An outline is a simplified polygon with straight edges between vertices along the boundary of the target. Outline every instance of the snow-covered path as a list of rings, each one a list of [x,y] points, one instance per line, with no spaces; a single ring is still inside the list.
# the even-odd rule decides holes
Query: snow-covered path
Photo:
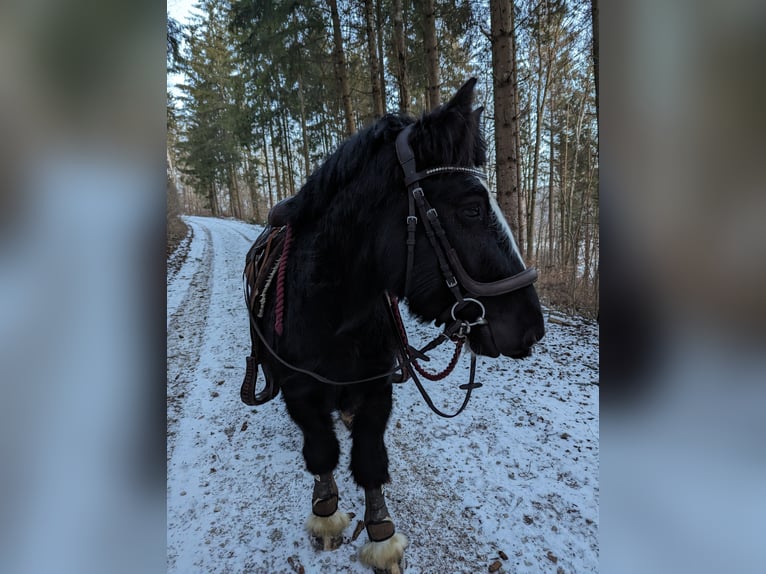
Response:
[[[598,331],[592,324],[566,318],[565,323],[547,322],[546,336],[528,360],[480,359],[477,380],[483,382],[463,415],[447,421],[431,413],[411,382],[394,389],[394,409],[387,433],[392,482],[385,490],[397,528],[410,538],[407,574],[464,574],[484,572],[498,559],[502,566],[499,572],[538,573],[589,573],[598,571],[598,348]],[[334,552],[317,553],[310,546],[302,525],[309,511],[312,480],[303,467],[301,434],[288,417],[280,398],[255,409],[240,403],[239,392],[250,342],[240,278],[246,252],[261,228],[232,220],[186,217],[192,236],[179,247],[168,275],[167,443],[168,573],[308,573],[371,574],[357,562],[355,554],[366,536],[351,541],[352,527],[346,533],[346,543]],[[348,468],[349,437],[341,423],[336,424],[343,454],[336,473],[342,510],[364,515],[363,492],[352,482]],[[451,411],[459,406],[463,393],[455,387],[467,379],[467,358],[447,382],[429,384],[436,405]],[[413,344],[429,340],[435,332],[405,317]],[[434,365],[448,363],[450,350],[443,347],[432,354]]]

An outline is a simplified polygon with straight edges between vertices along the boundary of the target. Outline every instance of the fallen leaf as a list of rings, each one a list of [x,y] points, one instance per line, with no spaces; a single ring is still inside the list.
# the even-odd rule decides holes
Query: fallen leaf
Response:
[[[547,557],[553,564],[557,563],[558,559],[550,550],[547,553]]]
[[[502,563],[498,560],[494,561],[489,567],[489,572],[495,572],[499,570],[502,566]]]
[[[364,528],[364,521],[359,520],[356,526],[353,534],[351,540],[354,541],[356,540]]]
[[[305,574],[305,570],[303,566],[298,562],[291,557],[287,557],[289,558],[287,559],[288,563],[296,574]]]
[[[499,550],[499,555],[502,560],[508,560],[508,556],[501,550],[500,552]]]

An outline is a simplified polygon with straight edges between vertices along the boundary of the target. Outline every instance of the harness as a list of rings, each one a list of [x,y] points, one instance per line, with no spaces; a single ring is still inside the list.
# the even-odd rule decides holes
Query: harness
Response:
[[[425,402],[434,413],[445,418],[455,417],[464,410],[474,389],[483,385],[475,382],[476,354],[471,354],[469,382],[458,387],[466,392],[463,402],[457,411],[451,414],[444,413],[435,406],[416,373],[430,380],[441,380],[454,369],[468,335],[474,326],[488,325],[485,307],[476,297],[498,296],[527,287],[537,279],[537,271],[533,268],[527,268],[517,274],[490,282],[481,282],[472,278],[464,268],[457,253],[450,243],[437,212],[429,203],[419,183],[423,179],[445,173],[466,173],[486,181],[486,174],[479,169],[459,166],[446,166],[417,171],[414,154],[408,140],[414,126],[410,125],[401,131],[396,140],[397,157],[403,171],[408,198],[407,233],[407,257],[405,275],[405,293],[409,292],[413,274],[417,224],[421,221],[447,287],[455,298],[450,310],[451,321],[437,337],[419,350],[410,345],[399,311],[397,299],[386,292],[385,297],[398,348],[397,352],[398,366],[391,370],[374,376],[348,381],[336,381],[291,364],[280,357],[267,341],[256,319],[258,312],[252,305],[259,292],[265,293],[269,276],[273,277],[275,266],[279,267],[279,275],[282,280],[290,241],[286,241],[278,262],[275,257],[251,255],[261,240],[261,252],[267,251],[272,239],[283,233],[290,238],[289,224],[274,230],[267,228],[248,254],[245,271],[245,297],[249,312],[253,353],[247,359],[247,370],[241,392],[242,400],[247,404],[261,404],[275,397],[279,391],[278,382],[267,379],[266,390],[255,394],[255,379],[257,368],[257,352],[262,345],[281,365],[326,384],[341,385],[358,384],[399,374],[398,382],[404,382],[411,376]],[[448,340],[455,342],[456,348],[449,366],[439,373],[430,373],[419,365],[418,360],[430,360],[425,353]],[[456,316],[471,305],[477,306],[478,315],[472,321]],[[251,261],[260,263],[247,273]],[[277,302],[282,301],[282,291],[277,289]],[[259,307],[262,315],[262,301]]]

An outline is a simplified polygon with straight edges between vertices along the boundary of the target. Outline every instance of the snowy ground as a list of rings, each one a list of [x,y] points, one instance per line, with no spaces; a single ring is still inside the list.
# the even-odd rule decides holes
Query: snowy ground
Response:
[[[477,379],[485,385],[474,393],[467,410],[456,419],[444,420],[431,413],[411,382],[394,388],[394,410],[386,436],[393,482],[385,490],[397,528],[409,537],[407,574],[467,574],[485,572],[498,560],[501,573],[590,573],[598,571],[599,466],[598,407],[598,330],[593,324],[547,313],[546,336],[527,360],[479,359]],[[342,510],[356,513],[343,545],[334,552],[314,552],[302,527],[309,512],[312,479],[303,468],[301,436],[279,399],[253,409],[240,402],[239,394],[249,342],[248,321],[242,297],[241,273],[246,252],[260,228],[233,220],[186,217],[191,234],[169,261],[167,302],[168,381],[167,400],[168,430],[167,453],[168,573],[371,573],[356,561],[356,552],[366,539],[364,533],[352,542],[353,527],[364,512],[363,493],[353,482],[348,471],[349,436],[342,424],[336,424],[343,452],[337,475]],[[468,379],[466,357],[448,382],[428,383],[436,405],[451,412],[459,406],[463,392],[455,387]],[[406,319],[413,344],[430,340],[435,332]],[[445,347],[432,354],[434,365],[447,364],[450,350]]]

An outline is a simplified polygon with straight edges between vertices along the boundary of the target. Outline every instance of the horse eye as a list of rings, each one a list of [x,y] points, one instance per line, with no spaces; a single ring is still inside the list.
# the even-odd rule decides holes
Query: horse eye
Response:
[[[479,205],[473,205],[463,209],[464,216],[471,218],[476,218],[481,215],[481,211]]]

